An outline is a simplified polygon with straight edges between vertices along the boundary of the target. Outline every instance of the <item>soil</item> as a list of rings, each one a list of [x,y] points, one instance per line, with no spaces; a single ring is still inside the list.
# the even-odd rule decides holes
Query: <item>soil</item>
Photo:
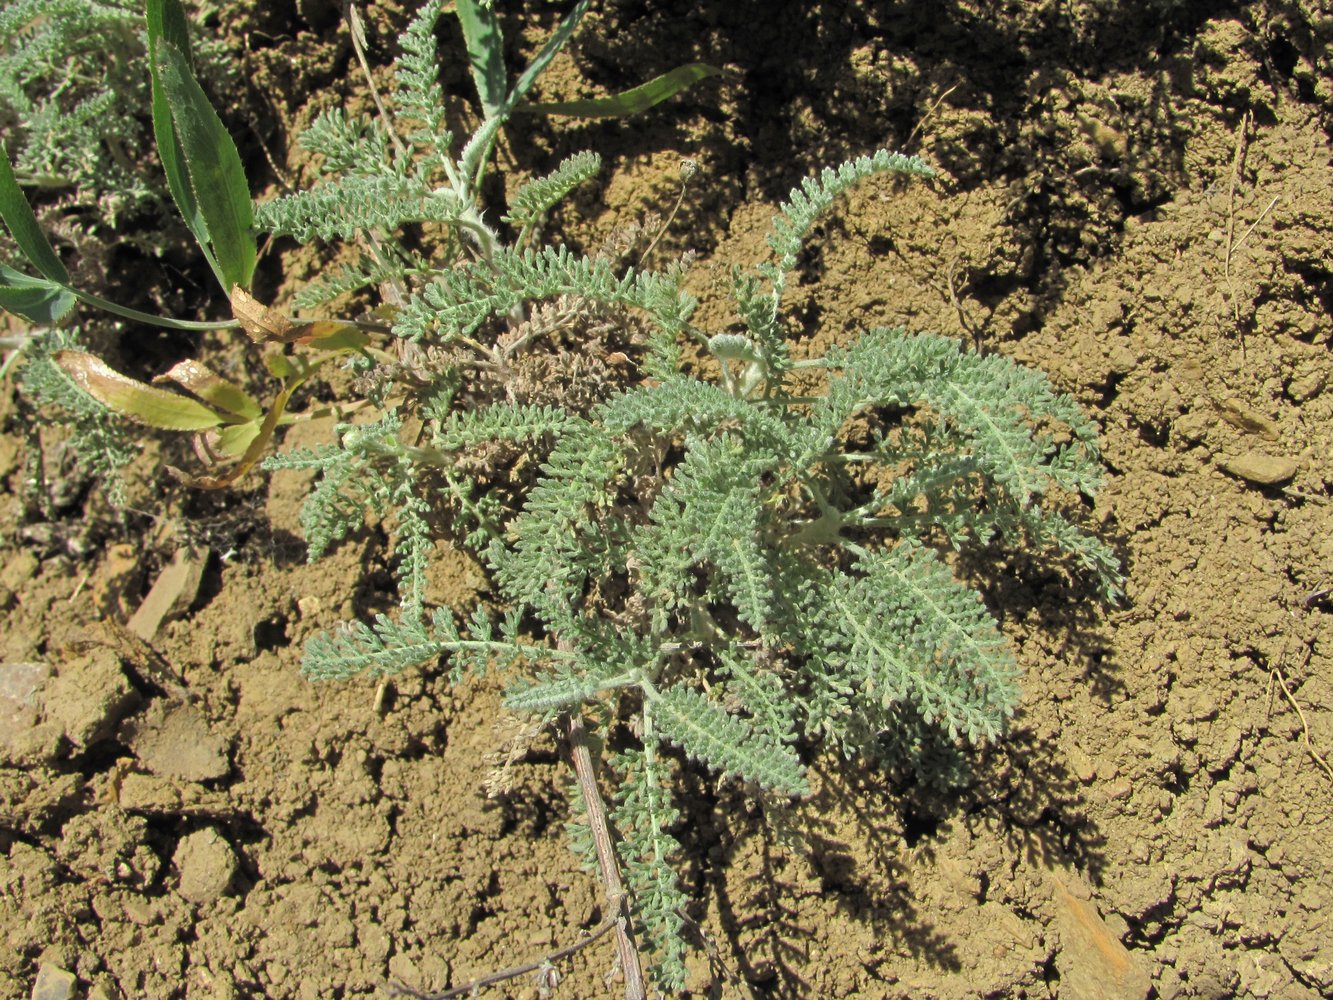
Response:
[[[675,201],[682,158],[700,164],[668,242],[702,255],[692,277],[704,326],[725,327],[727,269],[763,259],[767,222],[787,191],[812,169],[885,146],[921,153],[940,172],[931,183],[865,183],[819,228],[789,301],[800,339],[815,348],[875,324],[951,333],[1044,369],[1102,424],[1108,477],[1092,515],[1126,562],[1125,602],[1100,609],[1090,591],[1017,556],[979,565],[978,578],[1025,668],[1023,704],[1005,741],[981,751],[963,788],[931,792],[811,750],[815,789],[781,839],[741,790],[692,772],[681,797],[682,870],[698,940],[687,995],[717,997],[1312,998],[1333,995],[1333,629],[1333,364],[1333,46],[1333,9],[1326,0],[948,2],[731,4],[602,0],[538,88],[547,101],[615,91],[697,58],[729,73],[628,122],[520,121],[505,139],[500,162],[517,178],[584,147],[602,153],[606,178],[559,217],[570,243],[584,244]],[[0,446],[0,610],[0,995],[115,999],[380,996],[387,982],[438,991],[573,942],[602,919],[601,891],[564,844],[566,770],[553,742],[538,742],[516,765],[509,794],[491,801],[482,782],[488,756],[512,731],[493,687],[411,672],[386,685],[311,686],[297,670],[307,636],[390,603],[384,532],[372,527],[312,566],[305,563],[296,513],[307,482],[289,473],[204,499],[179,489],[144,456],[135,510],[117,521],[94,492],[67,489],[61,504],[32,504],[13,396]],[[365,98],[335,3],[230,3],[213,15],[243,66],[255,177],[265,173],[261,144],[290,177],[308,169],[290,139],[320,106]],[[562,963],[556,997],[614,997],[613,948],[605,939]],[[561,11],[536,2],[504,16],[514,66],[551,30]],[[434,601],[465,605],[486,588],[477,566],[442,551]],[[279,302],[322,264],[310,255],[272,251],[261,273]],[[373,58],[383,66],[408,15],[395,3],[364,9]],[[455,26],[442,33],[450,92],[469,92]],[[493,995],[538,996],[530,977]]]

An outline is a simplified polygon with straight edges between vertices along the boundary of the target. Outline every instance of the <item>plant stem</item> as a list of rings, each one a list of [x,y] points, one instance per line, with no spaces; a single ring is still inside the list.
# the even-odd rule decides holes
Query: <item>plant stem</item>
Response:
[[[582,719],[578,714],[569,714],[565,719],[571,759],[583,798],[609,910],[615,914],[615,929],[618,955],[625,978],[625,1000],[645,1000],[646,994],[640,958],[633,936],[627,910],[628,897],[622,884],[614,846],[612,842],[604,804],[598,788]]]
[[[93,294],[65,286],[78,300],[124,318],[150,325],[173,329],[195,331],[208,331],[240,327],[240,323],[235,319],[220,321],[189,321],[145,313],[131,308],[122,306]]]
[[[522,976],[527,973],[536,972],[566,958],[600,938],[616,924],[616,914],[608,914],[606,918],[584,938],[547,955],[539,960],[484,975],[458,986],[436,993],[424,993],[399,984],[390,984],[387,989],[390,996],[407,996],[422,1000],[450,1000],[454,998],[473,995],[482,988]]]

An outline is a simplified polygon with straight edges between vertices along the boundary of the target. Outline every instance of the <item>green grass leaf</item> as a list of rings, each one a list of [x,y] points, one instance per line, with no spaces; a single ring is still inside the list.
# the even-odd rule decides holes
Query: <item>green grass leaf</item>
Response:
[[[164,430],[199,431],[217,427],[225,422],[222,415],[195,400],[136,381],[112,369],[94,355],[75,350],[63,350],[55,355],[54,361],[80,388],[112,411],[146,425]]]
[[[245,174],[236,146],[190,70],[188,57],[164,39],[156,45],[153,54],[160,82],[168,103],[190,185],[216,259],[218,274],[227,294],[237,285],[248,289],[254,270],[257,256],[252,203]]]
[[[263,416],[264,410],[248,393],[220,376],[197,360],[190,359],[178,363],[154,381],[171,380],[211,405],[241,421],[255,421]]]
[[[691,63],[676,68],[645,83],[610,97],[571,101],[519,105],[517,110],[556,116],[595,117],[624,117],[642,112],[674,96],[700,80],[722,74],[723,70],[705,63]]]
[[[61,285],[66,285],[70,282],[68,273],[41,229],[29,204],[18,184],[6,150],[0,160],[0,215],[21,251],[46,279]]]
[[[456,0],[455,7],[463,31],[471,69],[485,117],[489,120],[503,113],[506,101],[507,76],[504,64],[503,39],[495,13],[491,8],[473,0]]]
[[[168,184],[168,188],[187,226],[195,237],[220,283],[225,282],[210,245],[207,226],[189,178],[187,162],[178,138],[168,97],[163,85],[157,61],[152,55],[161,43],[169,44],[191,61],[188,33],[184,10],[178,0],[147,0],[146,19],[151,87],[151,113],[155,142]]]
[[[45,325],[52,324],[68,313],[76,301],[74,294],[63,286],[45,279],[32,277],[0,263],[0,309],[23,317],[32,322]]]

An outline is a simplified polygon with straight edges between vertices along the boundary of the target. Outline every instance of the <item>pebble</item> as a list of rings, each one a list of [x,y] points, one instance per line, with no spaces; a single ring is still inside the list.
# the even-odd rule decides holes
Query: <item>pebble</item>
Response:
[[[0,663],[0,746],[12,745],[19,741],[23,734],[37,723],[39,692],[51,675],[50,666],[33,663]]]
[[[62,968],[44,962],[39,968],[31,995],[31,1000],[69,1000],[73,996],[76,979],[74,974]]]
[[[1224,471],[1253,484],[1264,486],[1275,486],[1286,482],[1294,477],[1298,469],[1297,462],[1289,458],[1273,456],[1257,451],[1248,451],[1237,456],[1222,459],[1219,464]]]
[[[1130,781],[1123,778],[1107,783],[1104,790],[1108,798],[1115,800],[1124,800],[1129,798],[1132,792],[1133,787]]]

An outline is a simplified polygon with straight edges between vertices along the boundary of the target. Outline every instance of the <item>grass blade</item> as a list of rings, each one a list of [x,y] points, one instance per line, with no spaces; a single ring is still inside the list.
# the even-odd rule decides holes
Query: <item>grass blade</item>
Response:
[[[154,379],[157,383],[172,381],[214,407],[242,421],[257,421],[264,413],[263,408],[245,391],[217,374],[201,362],[189,358],[173,366],[170,370]]]
[[[185,223],[194,236],[220,283],[225,284],[220,268],[211,248],[207,226],[190,182],[185,158],[177,135],[169,102],[163,86],[156,58],[151,57],[162,43],[170,44],[192,64],[192,59],[184,10],[178,0],[147,0],[146,16],[151,90],[151,113],[155,142],[171,194]]]
[[[236,146],[190,70],[188,57],[164,39],[154,50],[154,59],[170,111],[188,179],[206,227],[225,292],[237,286],[249,287],[257,257],[252,203],[244,170]]]
[[[21,251],[45,278],[60,285],[69,285],[68,273],[41,229],[31,207],[19,186],[11,165],[7,150],[0,159],[0,215]]]
[[[75,350],[62,350],[54,356],[55,363],[82,389],[113,412],[149,426],[165,430],[198,431],[218,427],[225,422],[224,417],[198,401],[139,382],[115,371],[94,355]]]
[[[518,79],[504,104],[504,113],[508,114],[517,107],[539,76],[558,52],[567,44],[575,29],[590,5],[590,0],[579,0]]]
[[[147,31],[151,42],[155,43],[159,40],[166,41],[184,55],[193,74],[194,68],[193,58],[188,31],[188,20],[183,5],[177,0],[148,0],[146,12]]]
[[[503,113],[506,102],[507,75],[504,65],[503,40],[498,21],[493,10],[474,0],[456,0],[455,7],[463,31],[472,73],[483,108],[485,118],[489,120]]]
[[[34,323],[45,325],[53,324],[67,313],[77,301],[74,294],[63,286],[43,278],[35,278],[0,263],[0,309],[20,316]]]
[[[723,70],[704,63],[693,63],[678,67],[643,84],[609,97],[573,101],[518,105],[517,110],[548,115],[586,117],[621,117],[640,113],[676,95],[701,79],[722,74]]]

